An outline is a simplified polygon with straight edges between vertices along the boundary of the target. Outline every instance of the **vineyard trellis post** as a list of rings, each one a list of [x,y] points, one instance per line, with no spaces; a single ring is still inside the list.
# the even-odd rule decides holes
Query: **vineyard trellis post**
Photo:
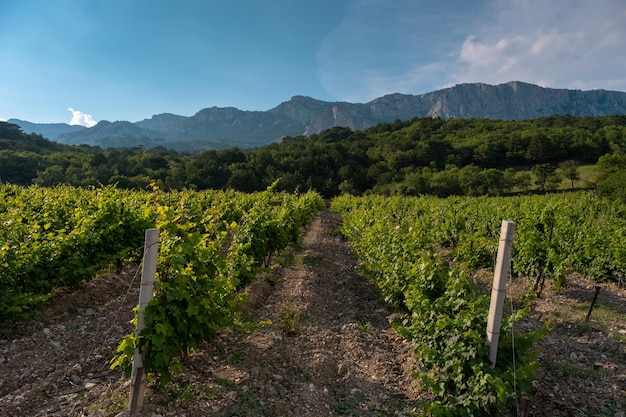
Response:
[[[156,274],[156,270],[158,251],[159,229],[147,229],[145,233],[145,241],[143,263],[141,282],[139,298],[138,313],[136,331],[136,340],[141,330],[145,327],[143,315],[143,310],[152,299]],[[131,416],[142,411],[143,405],[145,386],[145,373],[143,367],[143,360],[141,352],[136,347],[133,359],[129,405],[129,413]]]
[[[515,226],[514,222],[507,220],[502,220],[501,232],[495,268],[487,327],[487,339],[489,343],[489,359],[492,364],[495,369],[498,347],[500,328],[506,288],[506,284],[510,262],[511,254],[511,249]]]

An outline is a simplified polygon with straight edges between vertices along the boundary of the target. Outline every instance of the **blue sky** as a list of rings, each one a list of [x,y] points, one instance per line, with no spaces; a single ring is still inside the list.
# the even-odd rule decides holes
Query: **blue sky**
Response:
[[[407,0],[76,0],[3,0],[0,4],[0,119],[16,118],[39,123],[62,122],[89,125],[101,120],[139,121],[161,112],[190,116],[203,108],[232,106],[244,110],[267,110],[299,94],[327,101],[365,102],[389,93],[420,94],[466,82],[502,83],[517,80],[554,88],[626,90],[626,2],[622,0],[447,0],[437,1]]]

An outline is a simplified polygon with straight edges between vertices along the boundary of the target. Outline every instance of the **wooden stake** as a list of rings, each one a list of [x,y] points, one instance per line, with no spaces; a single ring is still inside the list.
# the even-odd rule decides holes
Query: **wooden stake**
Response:
[[[592,313],[594,307],[598,297],[601,287],[600,286],[596,286],[595,289],[595,293],[589,309],[585,321],[588,322]]]
[[[492,364],[492,368],[495,368],[496,362],[502,313],[504,303],[506,284],[510,262],[512,241],[515,227],[515,223],[507,220],[503,220],[502,225],[493,283],[491,296],[491,300],[487,328],[487,339],[489,343],[489,359]]]
[[[137,339],[139,334],[145,327],[143,314],[143,310],[153,298],[153,294],[156,272],[156,267],[158,252],[159,229],[147,229],[145,233],[145,240],[143,264],[139,300],[137,326],[135,335]],[[132,415],[142,412],[145,387],[145,374],[143,368],[143,362],[141,353],[139,349],[135,349],[133,360],[133,364],[131,378],[131,385],[129,403],[129,414]]]

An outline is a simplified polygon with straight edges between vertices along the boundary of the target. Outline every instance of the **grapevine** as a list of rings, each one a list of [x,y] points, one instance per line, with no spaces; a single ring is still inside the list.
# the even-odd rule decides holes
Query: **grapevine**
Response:
[[[362,197],[343,196],[333,201],[331,208],[341,213],[344,221],[342,232],[351,240],[364,271],[376,281],[385,300],[404,314],[404,320],[395,324],[397,330],[413,343],[417,358],[422,362],[421,381],[436,397],[428,409],[435,415],[470,415],[495,413],[504,410],[514,398],[529,390],[537,368],[532,346],[548,329],[541,328],[523,335],[516,334],[517,378],[518,392],[514,389],[511,362],[511,320],[519,319],[523,312],[503,323],[501,331],[501,348],[496,369],[487,364],[487,347],[485,332],[488,307],[487,290],[473,281],[474,270],[492,268],[502,218],[516,221],[516,234],[512,256],[513,275],[533,278],[537,270],[558,286],[567,285],[566,275],[576,272],[602,280],[624,277],[624,242],[617,242],[626,230],[625,210],[619,204],[595,199],[591,194],[577,193],[560,195],[505,198],[451,198],[421,197],[417,198],[372,196]]]
[[[210,340],[223,329],[241,324],[240,312],[242,289],[249,283],[271,254],[297,243],[300,229],[324,205],[319,194],[292,195],[275,192],[270,188],[263,193],[249,194],[217,191],[208,201],[203,194],[184,192],[168,196],[168,205],[157,205],[157,226],[161,232],[155,297],[145,309],[145,327],[136,338],[133,333],[122,340],[112,361],[112,367],[123,366],[128,374],[135,347],[143,351],[143,362],[145,371],[156,376],[160,384],[168,384],[200,342]],[[162,196],[157,201],[166,201]]]

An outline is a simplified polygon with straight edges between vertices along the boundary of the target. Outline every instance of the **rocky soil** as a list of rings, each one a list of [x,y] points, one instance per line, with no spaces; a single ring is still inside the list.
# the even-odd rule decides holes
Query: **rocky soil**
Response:
[[[348,242],[332,232],[341,224],[338,215],[324,210],[305,232],[302,250],[284,255],[291,258],[288,267],[276,267],[248,288],[248,315],[266,324],[247,331],[230,331],[199,347],[173,383],[162,391],[148,384],[142,417],[170,416],[413,416],[430,397],[418,387],[412,374],[418,370],[409,345],[389,327],[393,313],[385,308],[372,284],[358,272],[357,264]],[[3,324],[0,333],[0,415],[9,417],[40,416],[116,416],[127,410],[129,383],[118,370],[109,370],[109,362],[121,337],[131,331],[132,309],[138,298],[138,271],[130,267],[121,273],[106,274],[73,292],[59,292],[36,320],[18,324]],[[595,284],[580,277],[571,277],[569,287],[559,292],[547,286],[539,299],[534,300],[531,315],[519,326],[530,328],[550,320],[551,332],[539,345],[540,369],[533,396],[519,401],[519,416],[624,416],[626,404],[626,290],[603,283],[590,322],[585,321]],[[523,293],[528,281],[520,280],[514,284],[513,293]]]

